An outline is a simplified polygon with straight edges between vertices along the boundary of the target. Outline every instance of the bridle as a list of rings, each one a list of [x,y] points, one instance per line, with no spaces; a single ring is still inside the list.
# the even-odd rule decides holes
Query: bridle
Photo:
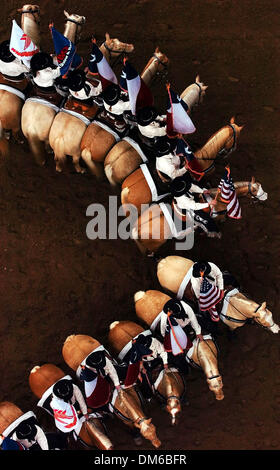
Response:
[[[109,59],[115,58],[115,61],[111,64],[112,66],[113,67],[119,63],[121,59],[126,53],[125,46],[123,49],[119,50],[115,50],[110,48],[106,43],[106,41],[101,45],[103,45],[105,49],[109,52]],[[112,55],[114,54],[118,54],[116,56]]]
[[[39,7],[33,10],[29,9],[31,10],[27,10],[19,11],[19,12],[21,15],[26,14],[32,14],[33,17],[35,22],[38,24],[40,24],[40,19],[36,20],[38,19],[35,17],[36,12],[37,13],[41,14],[40,13],[40,9]]]
[[[250,181],[248,184],[248,194],[250,194],[251,198],[256,202],[257,202],[261,199],[259,198],[262,197],[265,193],[265,191],[262,192],[259,196],[258,198],[255,194],[252,193],[252,184]]]
[[[230,305],[237,311],[247,320],[253,318],[256,323],[262,327],[266,329],[270,329],[276,323],[274,323],[268,327],[265,326],[260,323],[255,315],[254,315],[251,317],[246,316],[243,312],[242,312],[234,305],[229,301],[228,302],[229,306]],[[260,309],[261,305],[259,304],[254,311],[254,313],[258,313],[256,312]]]
[[[66,21],[67,22],[71,22],[79,26],[84,24],[85,22],[84,18],[80,23],[78,20],[76,20],[71,18],[67,18]]]
[[[163,71],[159,71],[159,69],[156,73],[156,77],[157,77],[161,76],[162,78],[163,79],[167,77],[168,75],[168,67],[167,63],[165,63],[154,53],[152,57],[163,67]]]

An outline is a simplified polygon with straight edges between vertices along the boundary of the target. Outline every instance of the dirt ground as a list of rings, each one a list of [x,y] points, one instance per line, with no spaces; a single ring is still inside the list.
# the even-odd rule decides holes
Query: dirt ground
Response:
[[[42,47],[49,52],[53,52],[48,25],[52,19],[58,29],[63,30],[64,19],[63,10],[86,16],[78,51],[84,58],[88,58],[92,33],[100,45],[106,31],[123,41],[134,43],[133,63],[140,72],[157,45],[171,60],[168,77],[174,89],[180,92],[195,79],[197,73],[208,87],[205,101],[192,115],[197,131],[189,141],[202,144],[235,115],[237,124],[244,125],[236,151],[229,157],[234,181],[250,179],[253,174],[270,196],[265,203],[254,204],[248,199],[242,200],[242,221],[227,221],[222,228],[222,241],[198,239],[193,250],[179,254],[195,260],[199,257],[206,258],[236,275],[244,290],[257,302],[266,301],[276,322],[280,321],[278,308],[280,272],[279,257],[279,132],[279,2],[275,0],[187,0],[154,0],[58,1],[43,0],[38,2],[41,9]],[[26,411],[34,410],[45,430],[53,429],[51,420],[36,407],[36,399],[29,390],[28,375],[33,366],[45,362],[55,363],[69,373],[61,354],[63,342],[69,334],[88,334],[106,343],[109,324],[115,320],[136,319],[133,298],[135,291],[160,288],[156,278],[156,263],[143,257],[132,240],[90,240],[86,238],[87,210],[89,203],[98,202],[108,206],[108,197],[112,192],[107,181],[99,182],[89,175],[76,175],[70,165],[65,173],[57,175],[51,156],[45,169],[36,166],[26,144],[22,146],[13,144],[9,159],[0,161],[0,294],[1,304],[0,327],[1,401],[10,400]],[[220,402],[215,400],[202,374],[192,371],[187,378],[189,406],[184,408],[180,422],[176,428],[171,427],[166,413],[154,402],[149,411],[157,428],[163,450],[219,449],[278,450],[280,446],[279,428],[280,418],[279,336],[252,325],[241,328],[233,341],[229,340],[225,328],[221,324],[219,367],[223,377],[225,398]],[[23,2],[2,0],[1,5],[0,41],[9,38],[11,18],[19,19],[16,10]],[[110,435],[117,450],[136,449],[124,426],[115,419],[108,423]],[[152,88],[159,108],[165,113],[165,89],[163,82]],[[168,243],[161,251],[162,256],[176,254],[173,243]],[[223,172],[223,164],[217,167],[211,183],[217,184]],[[140,449],[153,449],[147,440]]]

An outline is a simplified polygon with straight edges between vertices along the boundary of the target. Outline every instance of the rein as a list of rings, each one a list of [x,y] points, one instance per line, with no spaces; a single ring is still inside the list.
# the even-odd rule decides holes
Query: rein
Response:
[[[113,54],[117,54],[116,58],[115,56],[115,60],[112,64],[112,68],[113,67],[118,64],[121,59],[122,56],[126,53],[125,48],[121,50],[116,50],[109,48],[105,41],[103,44],[102,44],[109,53],[109,56],[110,62],[112,58],[114,58]]]
[[[270,329],[275,323],[274,323],[268,327],[267,327],[263,325],[258,321],[257,317],[253,315],[252,317],[248,317],[229,301],[228,302],[229,306],[230,305],[237,311],[245,318],[249,320],[251,318],[253,318],[256,323],[262,327],[266,329]],[[262,305],[258,305],[254,312],[255,314],[258,311],[261,306]]]

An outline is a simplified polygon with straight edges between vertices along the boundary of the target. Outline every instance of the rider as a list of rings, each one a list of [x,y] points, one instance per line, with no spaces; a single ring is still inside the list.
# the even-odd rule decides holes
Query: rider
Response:
[[[24,74],[29,73],[29,68],[18,58],[13,55],[10,50],[9,45],[10,47],[10,41],[5,39],[0,45],[0,72],[6,77],[16,79],[14,78],[20,79],[24,78]]]
[[[60,68],[54,64],[53,59],[51,55],[45,52],[39,52],[34,54],[30,62],[31,71],[33,75],[33,80],[36,85],[43,88],[49,88],[53,87],[56,78],[60,77]]]
[[[121,89],[119,85],[112,83],[104,89],[101,96],[103,99],[104,110],[99,117],[107,116],[112,123],[115,130],[121,135],[125,134],[128,129],[127,123],[124,119],[123,113],[130,110],[130,103],[129,99],[128,94]]]
[[[78,434],[81,426],[81,419],[79,415],[81,412],[86,421],[89,417],[85,401],[81,391],[71,380],[66,379],[62,379],[54,384],[52,391],[52,398],[49,406],[52,408],[54,415],[56,427],[62,432],[67,433],[78,429],[77,435]]]
[[[218,229],[214,221],[208,213],[202,210],[212,208],[216,203],[215,199],[208,202],[196,202],[197,195],[208,193],[208,190],[188,181],[183,177],[178,177],[173,180],[170,187],[173,198],[173,205],[175,213],[178,217],[183,219],[186,215],[188,210],[193,218],[196,226],[201,232],[206,232],[208,237],[215,238],[221,238],[221,234]]]
[[[102,91],[102,87],[101,82],[96,80],[96,86],[94,86],[92,80],[88,80],[84,71],[80,70],[74,70],[68,73],[65,84],[66,83],[70,93],[75,99],[80,100],[86,103],[91,104],[96,103],[96,98],[100,95]]]
[[[148,152],[148,156],[156,157],[155,142],[166,136],[166,115],[160,115],[154,106],[146,106],[139,109],[136,115],[138,131],[138,135],[142,143]]]
[[[81,366],[80,380],[84,381],[87,406],[92,409],[102,409],[106,410],[110,399],[112,390],[114,387],[119,392],[121,388],[119,377],[116,368],[115,368],[111,359],[107,352],[103,349],[100,349],[89,354],[84,362]]]
[[[201,260],[194,263],[192,268],[192,272],[191,283],[193,291],[198,300],[200,295],[201,279],[202,273],[206,279],[212,284],[218,287],[223,293],[224,289],[224,283],[223,276],[222,272],[217,265],[211,262]]]
[[[164,182],[168,182],[176,178],[184,175],[188,178],[188,175],[191,182],[191,179],[184,164],[184,160],[179,157],[175,152],[176,143],[176,139],[169,139],[166,135],[166,138],[162,138],[155,144],[156,156],[156,168],[158,173],[160,177]]]
[[[10,437],[13,441],[15,441],[21,445],[26,449],[30,450],[34,450],[36,448],[42,450],[49,450],[49,446],[47,436],[43,430],[38,424],[37,420],[33,417],[28,417],[30,418],[25,419],[18,424],[13,433]]]

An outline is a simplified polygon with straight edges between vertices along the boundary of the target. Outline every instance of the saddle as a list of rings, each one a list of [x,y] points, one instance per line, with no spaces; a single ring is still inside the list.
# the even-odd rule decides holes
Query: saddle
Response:
[[[99,110],[98,106],[93,103],[92,100],[79,100],[73,97],[74,96],[69,96],[63,107],[64,109],[76,112],[76,113],[80,114],[85,117],[91,121],[94,119]]]
[[[58,93],[58,92],[55,87],[39,87],[38,85],[34,84],[33,84],[32,88],[29,94],[29,97],[36,98],[34,97],[39,98],[49,102],[60,108],[62,105],[65,98],[65,97]]]
[[[118,116],[111,114],[104,110],[102,110],[100,114],[98,116],[98,120],[103,123],[105,124],[118,134],[118,135],[123,136],[126,132],[128,129],[128,127],[125,121],[119,116]]]
[[[4,74],[0,73],[0,84],[2,85],[6,85],[10,87],[14,88],[24,93],[25,94],[27,94],[27,91],[30,85],[30,80],[22,74],[21,75],[17,77],[5,76]]]

